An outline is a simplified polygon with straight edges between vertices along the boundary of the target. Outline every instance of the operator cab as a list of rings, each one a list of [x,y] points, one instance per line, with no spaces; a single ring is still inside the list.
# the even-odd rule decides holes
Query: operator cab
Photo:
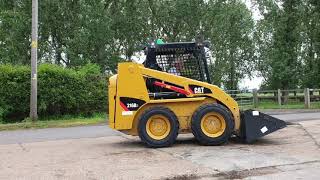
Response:
[[[172,74],[185,77],[196,80],[204,82],[211,83],[211,80],[209,74],[207,60],[204,47],[208,47],[208,42],[201,42],[203,43],[195,42],[179,42],[177,43],[168,43],[151,45],[146,48],[146,60],[144,63],[145,67]]]
[[[178,42],[176,43],[170,43],[152,44],[146,48],[145,52],[146,54],[146,61],[142,64],[147,68],[169,73],[175,75],[184,77],[196,80],[203,82],[211,83],[208,68],[207,60],[204,47],[208,47],[208,42],[203,43],[195,42]],[[185,98],[186,95],[159,86],[159,82],[169,85],[182,89],[185,88],[168,82],[153,78],[146,78],[146,85],[151,99],[166,99]]]

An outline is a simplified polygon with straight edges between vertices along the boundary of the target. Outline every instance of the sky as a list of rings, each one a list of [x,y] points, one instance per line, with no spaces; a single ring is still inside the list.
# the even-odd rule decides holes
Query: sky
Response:
[[[260,86],[263,81],[263,78],[258,76],[254,76],[254,77],[251,78],[253,79],[247,78],[249,77],[242,79],[239,85],[240,90],[241,89],[259,89]]]

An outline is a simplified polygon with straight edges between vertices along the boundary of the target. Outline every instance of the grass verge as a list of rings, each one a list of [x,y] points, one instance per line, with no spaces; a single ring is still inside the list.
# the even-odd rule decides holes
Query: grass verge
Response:
[[[290,102],[287,104],[279,106],[276,102],[272,102],[260,101],[257,108],[255,108],[253,107],[253,103],[249,105],[242,105],[240,101],[239,103],[240,107],[242,110],[253,109],[265,110],[266,109],[285,109],[283,110],[290,109],[305,109],[305,106],[303,102]],[[320,101],[316,101],[318,102],[311,102],[311,106],[310,109],[320,109]]]
[[[97,124],[106,123],[106,114],[96,114],[90,117],[77,116],[79,117],[69,116],[57,117],[53,117],[45,119],[41,119],[35,122],[33,122],[29,119],[24,120],[23,122],[17,123],[13,123],[1,124],[1,121],[0,124],[0,131],[8,130],[27,129],[31,129],[52,128],[58,128],[71,127],[78,126],[93,125]]]
[[[259,103],[258,109],[304,109],[305,107],[304,103],[294,102],[289,102],[288,104],[279,106],[277,103],[271,102],[263,102]],[[311,105],[311,109],[319,109],[320,107],[320,102],[312,102]]]

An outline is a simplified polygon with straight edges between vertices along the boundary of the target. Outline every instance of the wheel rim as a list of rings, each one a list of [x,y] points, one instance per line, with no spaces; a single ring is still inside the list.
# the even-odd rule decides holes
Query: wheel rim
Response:
[[[147,134],[152,138],[156,140],[161,140],[165,138],[169,135],[171,127],[171,125],[169,119],[162,115],[155,115],[151,117],[150,117],[147,122],[146,127]]]
[[[209,137],[217,137],[221,136],[224,132],[226,128],[226,124],[225,120],[221,114],[214,112],[209,112],[211,113],[207,113],[201,120],[201,129],[203,133]]]

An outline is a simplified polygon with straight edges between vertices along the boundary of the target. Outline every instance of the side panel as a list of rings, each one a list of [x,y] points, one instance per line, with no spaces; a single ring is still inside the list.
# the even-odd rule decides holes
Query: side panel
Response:
[[[148,102],[149,98],[146,86],[138,64],[132,63],[119,63],[118,67],[117,88],[117,93],[115,107],[115,129],[120,130],[132,129],[132,123],[138,108],[136,107],[141,105],[141,102]],[[128,98],[135,99],[137,101],[128,101]]]

